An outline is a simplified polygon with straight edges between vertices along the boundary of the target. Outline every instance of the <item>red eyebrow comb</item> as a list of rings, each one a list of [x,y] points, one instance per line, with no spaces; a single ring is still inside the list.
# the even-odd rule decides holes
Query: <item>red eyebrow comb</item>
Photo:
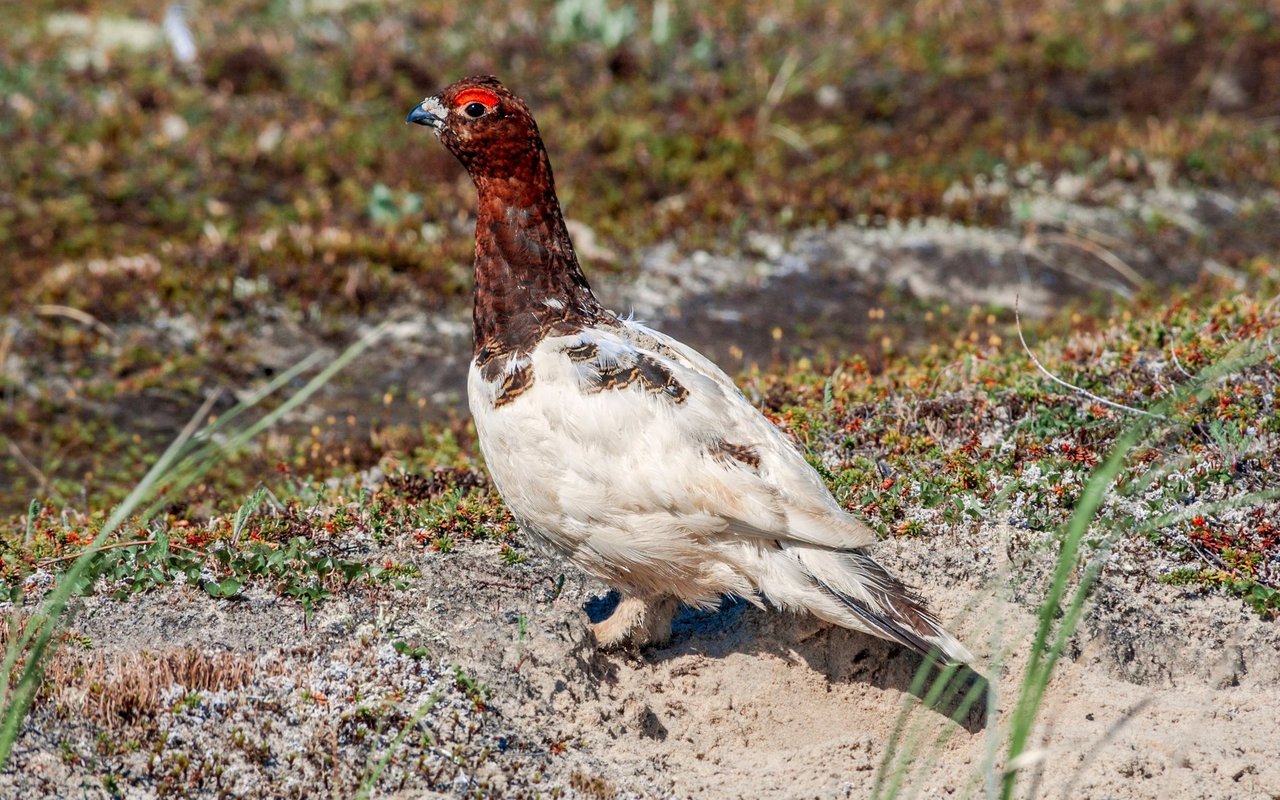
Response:
[[[455,99],[454,106],[457,107],[463,106],[472,102],[479,102],[486,106],[491,108],[496,106],[499,102],[499,97],[493,92],[485,89],[477,88],[471,88],[460,92]]]

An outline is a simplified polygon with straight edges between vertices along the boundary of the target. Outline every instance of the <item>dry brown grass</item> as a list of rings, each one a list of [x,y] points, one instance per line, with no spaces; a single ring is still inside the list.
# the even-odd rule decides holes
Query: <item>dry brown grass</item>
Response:
[[[50,661],[39,703],[53,703],[59,714],[77,716],[109,730],[141,720],[152,718],[173,706],[171,687],[180,686],[187,694],[230,690],[244,687],[256,677],[281,674],[284,670],[278,662],[263,664],[256,659],[232,652],[210,652],[188,647],[124,654],[97,654],[81,657],[63,650]]]

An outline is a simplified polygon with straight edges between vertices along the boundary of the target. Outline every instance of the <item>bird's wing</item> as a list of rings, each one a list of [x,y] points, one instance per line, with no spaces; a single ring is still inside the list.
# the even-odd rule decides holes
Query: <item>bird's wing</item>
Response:
[[[724,372],[695,351],[669,337],[630,321],[618,326],[591,328],[573,336],[547,340],[535,351],[533,369],[537,381],[562,382],[578,390],[559,394],[564,425],[582,427],[568,435],[578,442],[613,441],[622,463],[615,461],[617,469],[633,472],[616,480],[646,484],[626,495],[643,498],[649,506],[721,521],[722,534],[844,551],[868,545],[875,539],[867,525],[842,511],[820,478],[787,437],[750,404]]]
[[[629,321],[624,329],[628,340],[641,351],[655,353],[673,365],[673,380],[707,380],[717,388],[702,395],[715,400],[704,409],[693,405],[679,423],[689,426],[686,436],[704,424],[724,441],[745,441],[759,457],[759,464],[747,472],[747,480],[734,483],[738,492],[749,491],[755,501],[777,511],[765,525],[758,519],[733,518],[728,529],[741,537],[774,539],[777,558],[764,558],[756,575],[758,587],[774,602],[784,607],[804,608],[838,624],[855,627],[892,640],[947,663],[969,663],[974,656],[940,624],[915,591],[892,576],[863,549],[875,540],[866,524],[843,511],[791,441],[748,402],[725,373],[698,352],[661,333]]]

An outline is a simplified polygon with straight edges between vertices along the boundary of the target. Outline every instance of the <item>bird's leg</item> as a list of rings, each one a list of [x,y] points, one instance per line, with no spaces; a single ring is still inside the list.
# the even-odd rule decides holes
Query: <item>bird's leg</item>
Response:
[[[623,597],[611,615],[602,621],[591,626],[598,645],[601,649],[611,649],[625,644],[630,638],[632,631],[637,628],[644,619],[646,607],[644,600],[639,597]]]
[[[624,596],[613,613],[606,619],[591,626],[598,645],[601,649],[612,649],[628,643],[638,646],[663,644],[670,639],[672,620],[679,603],[674,597],[661,595],[646,597]]]
[[[637,641],[638,644],[657,645],[665,644],[671,637],[673,618],[680,604],[676,598],[669,595],[663,595],[649,599],[643,623],[643,641]]]

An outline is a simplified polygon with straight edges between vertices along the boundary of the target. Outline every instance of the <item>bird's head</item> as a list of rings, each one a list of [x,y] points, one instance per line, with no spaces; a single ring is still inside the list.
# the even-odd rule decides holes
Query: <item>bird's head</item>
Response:
[[[515,176],[535,165],[542,147],[538,129],[526,105],[492,76],[475,76],[458,81],[437,94],[426,98],[409,112],[406,121],[430,127],[449,151],[455,155],[475,180]]]

